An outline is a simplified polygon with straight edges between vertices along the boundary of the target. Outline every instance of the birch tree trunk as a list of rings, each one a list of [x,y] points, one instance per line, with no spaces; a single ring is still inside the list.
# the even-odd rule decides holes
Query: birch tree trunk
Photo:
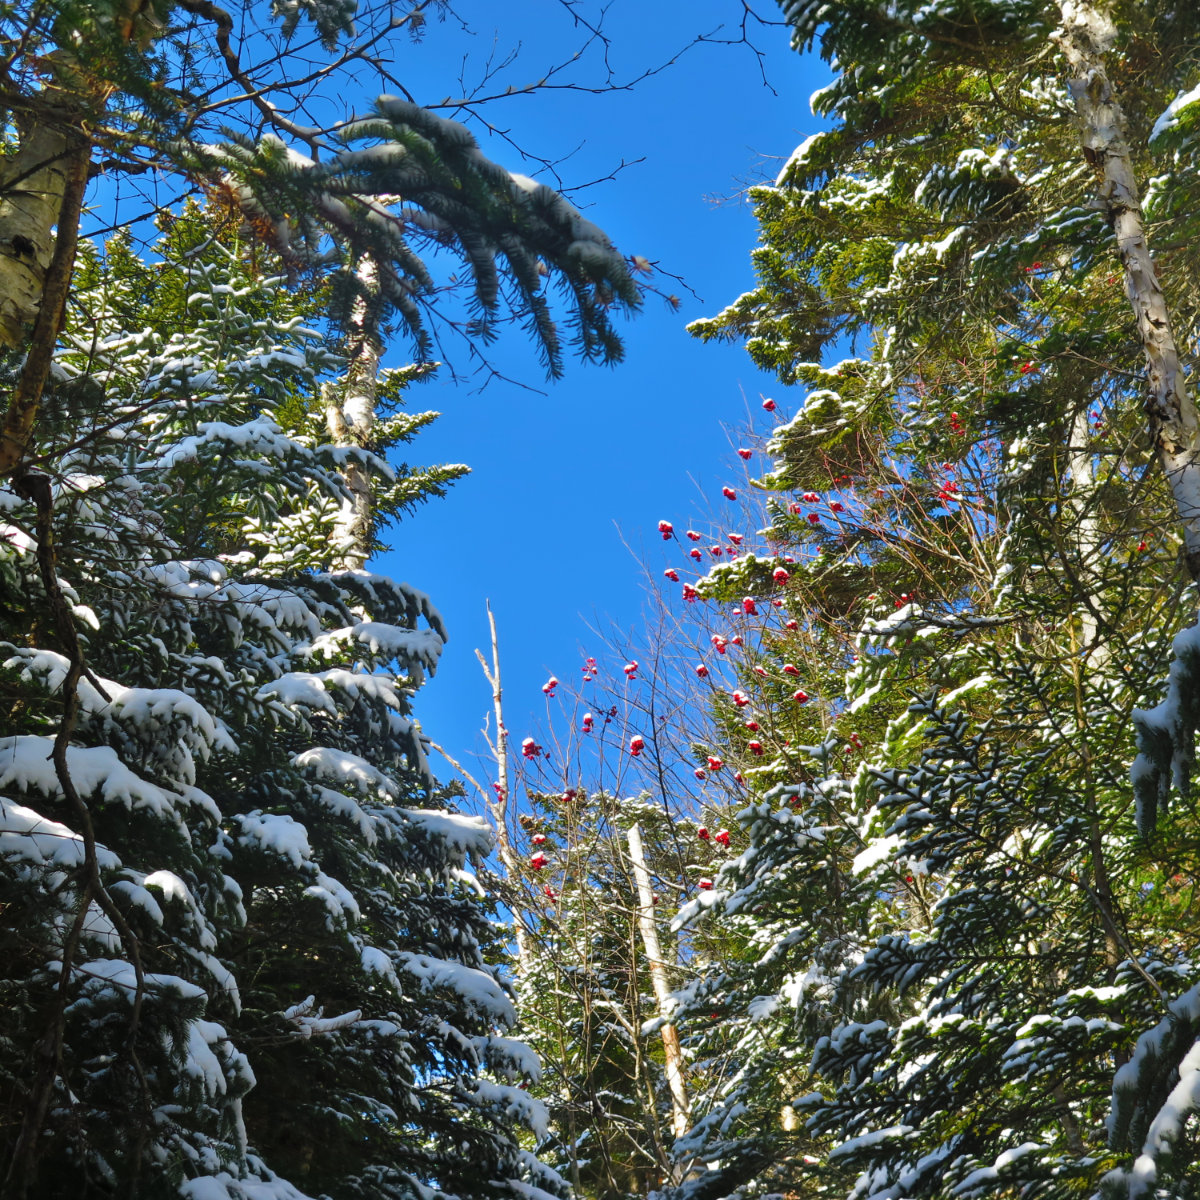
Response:
[[[1081,130],[1083,153],[1096,172],[1099,204],[1113,230],[1124,271],[1125,285],[1146,357],[1148,394],[1145,403],[1151,440],[1171,490],[1184,533],[1186,562],[1193,580],[1200,580],[1200,419],[1181,366],[1166,301],[1147,240],[1138,184],[1126,135],[1126,118],[1108,76],[1103,58],[1115,39],[1115,26],[1090,0],[1060,0],[1062,24],[1053,37],[1066,57],[1071,73],[1068,84]]]
[[[638,923],[660,1017],[667,1018],[670,1012],[670,989],[667,982],[666,969],[654,917],[654,897],[639,825],[635,822],[627,831],[627,841],[639,898]],[[661,1030],[665,1061],[665,1071],[672,1100],[672,1127],[676,1138],[682,1137],[690,1127],[690,1105],[686,1089],[682,1053],[677,1030],[674,1024],[666,1023]]]
[[[374,300],[378,284],[378,267],[371,258],[363,258],[355,275],[362,290],[353,307],[348,328],[349,356],[344,384],[341,389],[329,389],[326,398],[326,423],[331,438],[340,447],[367,447],[375,424],[379,374],[382,349]],[[371,548],[373,521],[373,492],[368,472],[359,463],[347,462],[340,473],[351,496],[343,502],[335,530],[335,570],[357,570],[364,567]]]
[[[34,321],[41,306],[43,289],[54,246],[53,230],[60,216],[70,168],[71,144],[66,132],[57,122],[37,120],[22,122],[18,153],[0,161],[0,342],[9,347],[21,346],[26,326]]]
[[[66,18],[54,18],[53,35],[59,45],[38,57],[43,85],[31,94],[7,98],[6,105],[18,129],[19,142],[16,154],[0,163],[0,344],[15,348],[29,347],[25,363],[0,425],[0,480],[18,474],[37,417],[57,338],[62,328],[74,265],[80,218],[96,128],[101,125],[116,84],[93,70],[94,65]],[[105,19],[120,46],[147,49],[164,32],[166,0],[118,0]]]
[[[1108,651],[1099,642],[1097,565],[1103,543],[1097,514],[1097,485],[1094,457],[1089,444],[1091,436],[1088,407],[1085,403],[1077,412],[1071,424],[1067,457],[1067,467],[1070,479],[1070,506],[1075,518],[1073,538],[1077,552],[1079,577],[1077,582],[1080,593],[1080,642],[1088,669],[1096,669],[1108,659]]]
[[[509,808],[508,737],[503,715],[502,689],[496,623],[489,602],[487,609],[491,640],[491,665],[478,649],[476,653],[492,692],[496,732],[492,747],[496,762],[496,799],[487,805],[496,828],[497,855],[513,888],[514,899],[521,894],[518,885],[521,875],[521,865],[513,849],[508,826]],[[530,964],[528,938],[522,914],[513,907],[512,924],[517,948],[518,970],[521,976],[526,976]]]
[[[18,474],[35,424],[58,336],[63,326],[77,248],[79,224],[93,143],[82,133],[74,131],[63,134],[32,134],[26,167],[37,167],[34,174],[48,190],[38,198],[23,196],[15,175],[6,171],[0,184],[0,243],[7,251],[0,266],[0,342],[28,347],[24,363],[0,425],[0,480]],[[11,285],[15,290],[6,304],[4,289]],[[48,259],[44,268],[40,263],[44,250]],[[21,159],[25,152],[24,143],[16,158]],[[33,321],[32,331],[27,334],[29,320]]]

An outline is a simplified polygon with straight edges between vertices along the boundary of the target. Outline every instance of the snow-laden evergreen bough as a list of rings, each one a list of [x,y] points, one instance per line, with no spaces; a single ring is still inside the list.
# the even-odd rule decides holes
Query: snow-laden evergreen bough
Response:
[[[773,187],[755,190],[764,242],[754,255],[760,285],[696,331],[701,337],[744,337],[754,360],[805,392],[769,444],[777,467],[762,485],[802,499],[771,504],[771,536],[801,548],[788,583],[812,614],[797,630],[827,671],[820,720],[788,715],[785,697],[760,687],[763,717],[794,737],[775,762],[747,772],[757,799],[742,815],[752,842],[690,918],[720,921],[747,939],[746,956],[713,966],[683,998],[686,1030],[713,1080],[683,1151],[717,1165],[684,1186],[696,1196],[800,1188],[859,1199],[1002,1196],[1192,1197],[1197,1156],[1195,814],[1188,790],[1196,712],[1194,611],[1197,421],[1187,378],[1196,339],[1197,19],[1181,5],[990,0],[922,3],[784,3],[800,48],[817,44],[837,73],[813,106],[834,123],[798,148]],[[749,559],[717,570],[699,590],[724,602],[761,589],[775,562]],[[706,1021],[711,995],[730,998],[724,1029]],[[848,333],[858,355],[822,363]],[[782,637],[764,647],[764,663],[790,653]],[[831,881],[824,897],[807,887],[815,872]]]
[[[54,562],[41,553],[41,499],[0,489],[0,909],[3,913],[0,1138],[12,1193],[239,1200],[563,1194],[563,1184],[521,1146],[544,1131],[545,1112],[521,1087],[538,1073],[534,1055],[502,1034],[515,1020],[511,999],[484,957],[495,936],[470,867],[492,844],[488,826],[439,802],[411,711],[411,696],[437,665],[446,630],[424,592],[365,571],[328,571],[346,490],[341,473],[350,458],[371,477],[385,513],[454,478],[456,467],[398,476],[372,450],[329,443],[319,386],[336,386],[337,361],[305,320],[313,307],[245,263],[195,210],[172,222],[155,264],[142,265],[119,240],[104,261],[89,252],[77,279],[78,304],[55,363],[33,460],[53,460]],[[47,590],[57,588],[69,609],[85,663],[72,728],[62,737],[63,692],[74,660]],[[400,414],[391,432],[403,438],[423,421]]]
[[[612,316],[641,304],[629,264],[607,236],[556,191],[485,157],[468,128],[397,95],[360,96],[361,81],[374,69],[381,87],[396,88],[394,53],[418,40],[429,4],[397,5],[390,0],[339,0],[272,4],[235,0],[226,7],[209,0],[19,0],[0,9],[0,41],[13,49],[4,62],[7,152],[0,168],[0,345],[31,348],[0,422],[0,477],[17,469],[37,419],[54,342],[62,327],[88,181],[97,173],[116,179],[154,169],[184,193],[197,190],[217,199],[281,255],[290,275],[309,273],[329,279],[334,320],[349,325],[364,291],[361,258],[372,259],[376,306],[393,314],[412,335],[421,362],[433,357],[434,333],[465,333],[464,350],[475,358],[506,315],[520,320],[550,375],[561,373],[566,348],[591,361],[616,362],[623,354]],[[442,325],[447,290],[464,283],[466,312]],[[436,280],[432,261],[449,253],[461,266],[447,281]],[[331,98],[370,112],[349,120],[313,114],[342,110]],[[557,314],[547,283],[561,291],[566,311]]]

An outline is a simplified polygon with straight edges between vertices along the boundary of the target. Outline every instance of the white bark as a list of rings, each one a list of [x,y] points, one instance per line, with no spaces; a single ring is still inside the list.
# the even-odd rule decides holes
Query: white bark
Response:
[[[382,350],[375,316],[369,298],[377,285],[377,265],[367,257],[360,264],[356,275],[364,293],[355,301],[348,329],[349,357],[345,379],[341,388],[329,389],[326,400],[326,422],[329,433],[337,445],[362,447],[368,445],[375,422],[378,382]],[[335,528],[335,569],[347,570],[362,569],[370,551],[373,516],[373,490],[369,474],[357,464],[348,463],[341,474],[351,497],[343,502]]]
[[[1186,383],[1172,329],[1170,315],[1147,241],[1137,179],[1126,137],[1124,112],[1108,78],[1104,58],[1116,34],[1112,23],[1098,7],[1087,0],[1060,0],[1062,24],[1054,37],[1066,57],[1071,73],[1068,83],[1080,125],[1084,153],[1097,175],[1098,203],[1113,228],[1129,297],[1146,357],[1148,394],[1146,402],[1149,430],[1159,460],[1171,489],[1184,534],[1187,564],[1193,578],[1200,579],[1200,417]]]
[[[503,714],[502,689],[496,623],[489,602],[487,609],[491,640],[491,664],[478,649],[476,653],[492,692],[496,732],[493,748],[496,761],[496,779],[497,787],[495,800],[488,803],[489,811],[496,828],[497,854],[510,882],[515,886],[521,877],[521,865],[513,849],[509,831],[509,785],[507,735]],[[525,978],[530,965],[528,938],[522,913],[513,908],[513,929],[516,942],[519,974]]]
[[[627,841],[639,898],[638,922],[660,1018],[668,1018],[670,1013],[670,990],[654,915],[654,896],[639,825],[635,823],[628,830]],[[682,1137],[690,1127],[690,1105],[687,1093],[681,1048],[676,1027],[671,1023],[665,1023],[661,1031],[665,1062],[665,1072],[672,1099],[672,1127],[676,1138]]]
[[[0,162],[0,342],[13,347],[22,345],[25,327],[36,318],[42,299],[45,276],[54,248],[53,230],[62,206],[70,158],[68,139],[64,131],[49,122],[36,122],[21,131],[18,153]]]
[[[1074,541],[1078,554],[1079,586],[1086,594],[1080,609],[1080,643],[1084,652],[1086,665],[1093,670],[1107,660],[1107,649],[1099,644],[1097,618],[1099,589],[1096,579],[1096,570],[1101,549],[1101,532],[1096,509],[1097,496],[1094,456],[1089,446],[1091,435],[1088,406],[1084,405],[1077,413],[1071,425],[1068,450],[1068,467],[1071,488],[1070,503],[1075,519]]]

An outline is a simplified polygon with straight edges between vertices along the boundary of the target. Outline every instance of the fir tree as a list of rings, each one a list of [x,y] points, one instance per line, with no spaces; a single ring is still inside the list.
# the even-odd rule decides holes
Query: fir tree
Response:
[[[7,1193],[228,1197],[473,1195],[562,1185],[519,1146],[521,1127],[543,1128],[542,1108],[517,1085],[536,1068],[527,1050],[501,1035],[516,1017],[510,997],[483,955],[494,936],[469,868],[492,844],[483,821],[454,813],[430,776],[410,699],[437,664],[446,630],[425,593],[364,571],[329,571],[349,460],[378,480],[384,511],[409,503],[446,474],[399,476],[372,450],[333,445],[324,427],[320,392],[340,363],[305,319],[313,307],[249,264],[195,209],[169,224],[152,267],[117,240],[106,260],[88,250],[43,417],[38,454],[58,464],[54,485],[8,495],[3,555],[5,731],[0,767],[6,924],[4,1072]]]

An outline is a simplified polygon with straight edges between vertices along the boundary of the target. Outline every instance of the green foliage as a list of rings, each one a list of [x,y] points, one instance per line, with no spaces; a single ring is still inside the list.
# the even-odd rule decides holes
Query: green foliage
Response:
[[[665,1178],[673,1135],[661,1040],[651,1023],[659,1016],[638,924],[639,898],[626,839],[628,825],[638,821],[647,845],[647,864],[661,899],[679,870],[680,834],[647,799],[619,801],[602,792],[573,789],[560,795],[531,794],[531,813],[522,817],[522,845],[545,856],[545,865],[526,867],[517,883],[523,888],[523,957],[516,963],[523,1036],[543,1060],[543,1080],[534,1091],[548,1106],[551,1136],[538,1153],[569,1179],[577,1195],[612,1200],[643,1196]],[[679,978],[678,952],[663,930],[663,949],[672,983]]]
[[[379,263],[381,308],[408,330],[420,361],[432,361],[434,346],[465,326],[475,350],[495,338],[500,321],[513,318],[526,329],[549,375],[561,374],[565,353],[573,350],[589,361],[618,362],[623,354],[613,315],[637,309],[642,298],[628,264],[605,234],[554,190],[503,168],[484,156],[468,128],[394,94],[364,99],[370,111],[325,127],[293,119],[320,109],[312,90],[331,96],[353,76],[353,63],[394,50],[404,31],[420,33],[427,4],[397,15],[390,4],[360,4],[353,0],[278,0],[259,42],[247,32],[260,29],[262,15],[249,0],[224,7],[202,0],[25,3],[0,7],[0,37],[13,49],[5,68],[12,151],[31,144],[28,129],[49,121],[79,144],[98,149],[96,171],[117,179],[153,170],[187,191],[201,190],[243,225],[248,235],[280,255],[291,279],[307,275],[330,285],[328,314],[338,328],[360,296],[354,272],[363,254]],[[311,22],[327,57],[295,59],[300,22]],[[450,291],[466,293],[457,312],[446,300]],[[444,275],[434,260],[458,262]]]
[[[800,47],[816,42],[839,73],[815,104],[836,123],[801,146],[773,186],[754,192],[763,238],[754,255],[759,287],[693,331],[703,338],[743,338],[753,359],[802,393],[767,445],[776,466],[763,480],[775,553],[717,566],[698,589],[721,604],[775,592],[793,618],[768,621],[741,664],[755,731],[730,718],[725,753],[740,765],[753,796],[738,817],[750,844],[679,920],[716,926],[745,945],[681,993],[683,1034],[710,1079],[681,1155],[716,1164],[679,1187],[678,1196],[794,1194],[856,1197],[1191,1196],[1195,1079],[1193,918],[1183,907],[1194,886],[1194,811],[1187,789],[1194,715],[1192,630],[1179,636],[1165,698],[1161,690],[1175,634],[1188,622],[1172,502],[1153,465],[1142,418],[1142,354],[1109,232],[1092,205],[1095,186],[1049,37],[1061,19],[1057,5],[1017,2],[819,5],[783,3]],[[1188,104],[1151,139],[1157,116],[1194,78],[1196,32],[1171,5],[1114,6],[1118,37],[1110,60],[1151,211],[1162,279],[1180,343],[1193,344],[1195,257],[1182,163],[1196,164]],[[808,690],[799,708],[788,693],[795,681]]]
[[[156,262],[141,262],[123,238],[84,255],[34,458],[53,467],[56,565],[79,629],[88,675],[79,683],[80,711],[66,742],[66,774],[83,799],[82,813],[62,803],[63,777],[47,757],[61,720],[69,649],[33,552],[42,526],[30,500],[6,490],[0,572],[6,640],[0,648],[0,864],[6,1021],[0,1045],[5,1163],[35,1103],[39,1048],[62,1041],[38,1144],[34,1194],[258,1198],[505,1195],[528,1184],[559,1193],[562,1183],[521,1149],[520,1137],[543,1113],[521,1088],[529,1056],[500,1033],[515,1021],[514,1005],[483,952],[496,938],[469,868],[492,844],[484,822],[443,809],[411,711],[413,695],[437,665],[446,629],[426,594],[368,572],[330,572],[331,536],[346,489],[339,472],[349,457],[377,478],[393,513],[455,473],[393,471],[376,452],[332,445],[312,402],[341,363],[308,322],[317,298],[283,289],[268,257],[249,259],[209,213],[192,207],[165,223]],[[396,414],[380,445],[412,436],[430,418]],[[98,873],[90,885],[82,862],[93,835]],[[389,380],[390,402],[398,405],[405,372]]]

